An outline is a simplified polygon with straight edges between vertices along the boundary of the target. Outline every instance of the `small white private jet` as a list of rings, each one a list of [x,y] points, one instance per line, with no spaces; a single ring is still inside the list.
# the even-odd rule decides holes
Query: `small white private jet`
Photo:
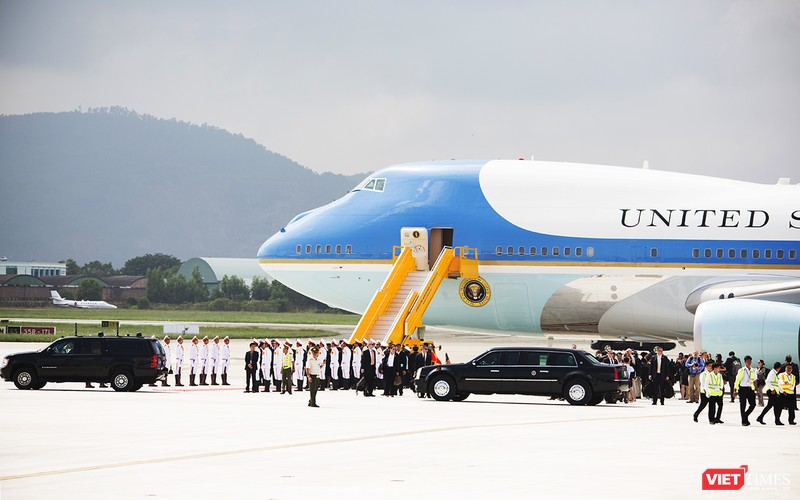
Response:
[[[88,309],[116,309],[117,307],[104,301],[80,300],[69,300],[62,298],[57,291],[51,291],[51,297],[54,305],[65,307],[72,307]]]

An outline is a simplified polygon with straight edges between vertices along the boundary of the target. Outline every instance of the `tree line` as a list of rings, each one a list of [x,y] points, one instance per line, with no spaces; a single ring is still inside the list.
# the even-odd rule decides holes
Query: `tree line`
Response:
[[[66,259],[68,275],[86,274],[100,278],[119,275],[147,276],[148,282],[145,297],[129,299],[128,306],[146,309],[156,304],[215,310],[279,312],[314,310],[321,311],[332,311],[328,306],[296,292],[276,280],[270,282],[267,278],[254,277],[250,285],[237,276],[224,276],[215,287],[209,290],[204,281],[198,267],[194,268],[189,279],[177,272],[181,264],[180,260],[172,256],[158,253],[132,258],[121,268],[115,270],[112,264],[93,261],[80,266],[72,259]],[[100,300],[103,291],[95,280],[82,280],[76,292],[76,298],[80,300]]]

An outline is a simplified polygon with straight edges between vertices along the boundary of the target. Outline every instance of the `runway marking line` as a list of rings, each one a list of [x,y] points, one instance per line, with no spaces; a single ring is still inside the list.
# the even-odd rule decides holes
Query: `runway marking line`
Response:
[[[13,480],[24,479],[53,475],[66,474],[116,468],[200,459],[271,451],[296,448],[372,440],[414,435],[483,428],[517,427],[539,425],[622,420],[652,418],[686,417],[686,413],[662,415],[629,417],[608,417],[574,420],[556,420],[533,422],[526,422],[495,424],[478,424],[435,428],[404,432],[397,432],[364,436],[358,436],[336,439],[261,447],[203,453],[170,457],[140,460],[39,472],[0,477],[0,482]]]

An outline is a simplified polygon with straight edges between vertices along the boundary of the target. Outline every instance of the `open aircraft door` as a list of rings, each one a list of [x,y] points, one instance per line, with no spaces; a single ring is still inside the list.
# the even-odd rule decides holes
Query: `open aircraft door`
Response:
[[[412,248],[412,255],[415,261],[416,271],[429,271],[429,258],[428,256],[429,248],[428,229],[420,227],[405,227],[401,229],[401,246]]]

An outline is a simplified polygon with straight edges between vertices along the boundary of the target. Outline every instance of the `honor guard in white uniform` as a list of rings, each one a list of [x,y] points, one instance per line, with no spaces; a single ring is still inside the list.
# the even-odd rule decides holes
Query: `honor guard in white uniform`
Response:
[[[281,344],[274,338],[271,344],[270,358],[271,360],[272,380],[276,392],[281,389],[281,358],[282,354],[281,349]]]
[[[272,365],[272,348],[269,341],[265,340],[260,343],[259,347],[261,350],[261,356],[260,360],[261,366],[261,380],[264,386],[264,392],[269,392],[272,381],[271,373]]]
[[[355,389],[358,381],[361,377],[361,360],[363,352],[362,349],[362,345],[360,341],[356,341],[353,350],[352,356],[353,378],[354,376],[353,388]]]
[[[204,342],[200,348],[200,354],[199,358],[200,366],[200,384],[198,385],[204,386],[209,385],[206,380],[208,372],[209,350],[208,344],[209,340],[207,336],[204,336],[202,340]]]
[[[184,356],[183,339],[180,335],[176,339],[177,343],[175,347],[175,385],[178,387],[182,387],[181,379],[183,360]]]
[[[199,355],[198,340],[196,336],[193,336],[191,343],[192,343],[189,349],[190,373],[190,386],[196,386],[195,380],[198,370],[200,361],[199,360]]]
[[[229,364],[230,362],[230,345],[229,347],[230,340],[228,336],[223,339],[223,343],[220,347],[221,371],[221,381],[223,386],[230,385],[227,380]]]
[[[305,379],[305,372],[304,368],[305,364],[306,352],[300,340],[296,341],[294,364],[294,370],[295,374],[297,391],[302,391]]]
[[[342,341],[341,346],[341,369],[342,387],[345,391],[350,389],[350,374],[352,366],[352,352],[349,345]]]
[[[211,385],[219,385],[216,380],[218,367],[219,353],[220,349],[219,340],[220,340],[218,336],[215,336],[209,350],[209,369],[211,376]]]
[[[317,360],[319,364],[320,368],[319,383],[318,391],[324,391],[326,387],[327,383],[327,378],[326,374],[328,362],[328,355],[327,348],[330,345],[322,338],[319,345],[319,354]]]
[[[171,351],[170,340],[169,336],[165,335],[163,339],[163,347],[165,354],[166,366],[168,370],[168,374],[173,373]],[[169,386],[166,375],[163,381],[162,379],[162,386]]]
[[[329,360],[330,372],[331,386],[332,390],[338,390],[339,386],[339,378],[340,356],[340,352],[336,341],[334,340],[331,342]]]

